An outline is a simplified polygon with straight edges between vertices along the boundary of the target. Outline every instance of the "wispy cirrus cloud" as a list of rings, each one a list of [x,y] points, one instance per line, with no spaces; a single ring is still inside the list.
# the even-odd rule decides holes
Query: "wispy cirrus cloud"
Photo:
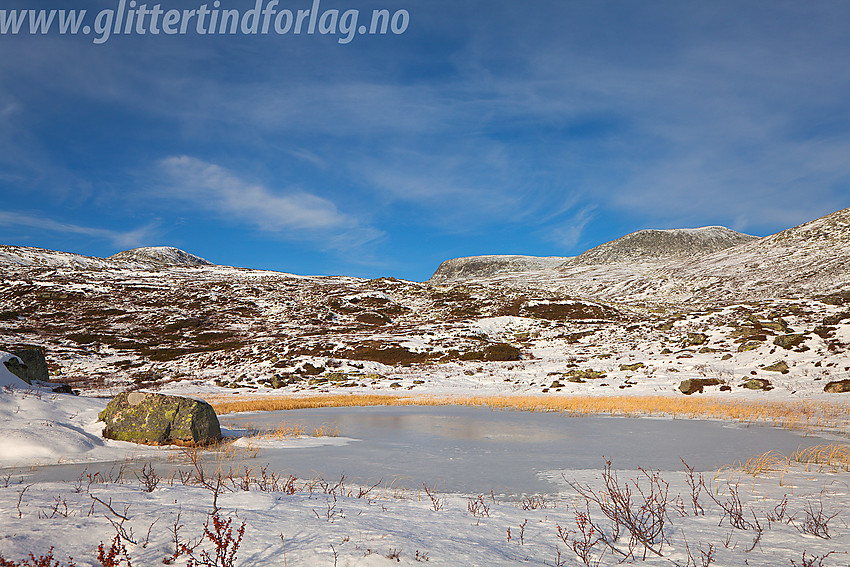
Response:
[[[548,240],[556,243],[567,250],[573,249],[580,244],[585,229],[588,224],[593,221],[596,215],[594,214],[595,206],[587,206],[575,212],[567,218],[562,220],[561,224],[557,228],[551,229],[548,233]]]
[[[160,161],[159,166],[167,178],[167,196],[231,219],[236,219],[265,232],[276,233],[288,238],[318,240],[333,248],[348,248],[362,245],[381,237],[382,233],[374,228],[364,225],[356,218],[340,211],[333,202],[302,190],[276,191],[261,184],[248,182],[224,167],[185,155],[169,157]]]
[[[110,242],[114,246],[120,248],[131,248],[138,247],[151,242],[157,233],[157,223],[151,223],[129,231],[118,231],[95,227],[91,227],[57,221],[49,218],[38,217],[22,213],[7,211],[0,211],[0,226],[26,228],[32,228],[61,234],[85,236]]]

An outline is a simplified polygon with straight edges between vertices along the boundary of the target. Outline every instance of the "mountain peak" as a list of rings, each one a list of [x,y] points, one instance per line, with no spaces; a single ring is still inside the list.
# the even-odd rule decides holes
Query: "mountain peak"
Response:
[[[759,239],[758,237],[740,233],[722,226],[707,226],[698,228],[670,229],[643,229],[592,248],[574,259],[570,263],[585,265],[593,265],[632,262],[648,262],[689,257],[694,255],[714,252]]]
[[[136,262],[146,264],[161,266],[210,266],[214,265],[209,261],[174,247],[157,246],[155,247],[142,247],[120,252],[109,257],[108,260],[123,262]]]

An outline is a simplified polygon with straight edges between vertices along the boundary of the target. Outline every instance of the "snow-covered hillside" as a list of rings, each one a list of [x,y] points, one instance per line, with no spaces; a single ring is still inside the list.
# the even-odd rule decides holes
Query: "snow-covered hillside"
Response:
[[[433,284],[446,284],[478,278],[486,278],[505,273],[519,273],[550,269],[557,267],[570,259],[565,257],[538,257],[528,256],[492,255],[490,256],[477,256],[451,259],[443,262],[428,281]]]
[[[341,387],[383,391],[402,388],[439,393],[468,392],[470,387],[524,393],[677,392],[678,381],[712,372],[737,386],[756,375],[775,384],[768,396],[824,397],[823,384],[846,377],[850,366],[850,318],[847,308],[850,286],[850,209],[757,241],[719,228],[663,232],[664,258],[652,262],[564,263],[561,258],[487,257],[482,268],[473,261],[448,264],[443,273],[487,273],[462,282],[418,283],[385,278],[313,277],[209,265],[185,266],[195,258],[170,248],[133,251],[129,260],[97,260],[107,266],[68,268],[67,254],[18,248],[16,260],[6,263],[0,283],[0,331],[6,344],[44,346],[53,374],[80,390],[116,391],[131,384],[155,386],[193,380],[213,388],[265,388],[294,393],[329,391]],[[752,240],[717,251],[681,257],[695,240],[709,248],[740,239]],[[584,370],[606,375],[606,380],[569,381],[551,377]],[[60,258],[67,270],[43,270],[44,263]],[[764,370],[781,361],[789,366],[786,374]],[[658,234],[643,234],[639,241],[659,244]],[[621,369],[640,362],[644,366],[635,371]],[[170,265],[145,263],[143,257]],[[733,388],[734,396],[750,394]]]
[[[846,209],[764,238],[756,238],[719,227],[657,231],[640,231],[594,248],[557,266],[543,266],[515,272],[478,270],[469,277],[455,278],[456,283],[506,286],[524,290],[539,290],[637,306],[697,306],[706,307],[737,302],[768,301],[779,297],[788,299],[826,296],[846,291],[850,285],[850,209]]]
[[[72,270],[146,269],[152,269],[168,266],[211,266],[212,264],[204,259],[172,247],[153,247],[139,248],[118,253],[105,259],[58,251],[29,247],[0,245],[0,267],[21,267]]]
[[[71,253],[37,248],[5,245],[0,245],[0,266],[6,267],[17,266],[40,268],[96,269],[105,269],[117,267],[113,263],[103,259]]]
[[[566,264],[591,265],[631,262],[651,262],[680,260],[725,249],[758,239],[758,237],[743,234],[718,225],[692,229],[642,230],[590,249]]]
[[[118,253],[108,258],[110,260],[121,263],[127,263],[157,266],[211,266],[213,264],[204,259],[179,249],[172,247],[145,247],[128,250]]]

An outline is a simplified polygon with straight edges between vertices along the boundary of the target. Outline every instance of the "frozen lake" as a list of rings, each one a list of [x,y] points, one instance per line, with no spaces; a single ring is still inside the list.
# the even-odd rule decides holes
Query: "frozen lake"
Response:
[[[571,417],[560,413],[507,411],[476,407],[409,407],[327,408],[222,416],[222,426],[232,428],[252,427],[270,431],[281,425],[338,429],[340,438],[335,446],[285,447],[263,448],[257,458],[244,463],[248,466],[270,463],[271,468],[302,478],[319,477],[334,481],[344,473],[348,482],[371,484],[378,482],[418,488],[424,482],[442,491],[512,495],[557,492],[557,486],[546,479],[547,472],[565,469],[601,469],[605,458],[611,458],[615,469],[647,468],[682,471],[682,458],[699,471],[711,471],[774,449],[788,455],[800,446],[809,446],[837,440],[832,436],[803,436],[797,432],[768,427],[693,420],[661,418],[627,418],[603,416]]]

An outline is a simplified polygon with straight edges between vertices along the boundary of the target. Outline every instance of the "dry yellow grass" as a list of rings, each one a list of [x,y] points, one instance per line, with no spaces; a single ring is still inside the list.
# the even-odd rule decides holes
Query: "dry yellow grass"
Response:
[[[789,457],[789,462],[801,464],[805,465],[807,472],[816,466],[819,473],[827,470],[835,472],[840,471],[850,471],[850,446],[835,444],[813,446],[797,450]]]
[[[696,419],[718,419],[772,425],[790,429],[809,430],[831,429],[845,431],[848,405],[825,402],[733,401],[711,398],[656,396],[520,396],[445,397],[433,396],[401,396],[370,394],[341,394],[320,396],[298,397],[268,396],[264,397],[241,397],[237,398],[221,396],[206,398],[219,414],[250,411],[269,411],[327,407],[370,406],[439,406],[448,405],[489,407],[495,409],[534,411],[557,411],[575,415],[603,414],[628,417],[647,416],[666,416]]]
[[[789,464],[789,458],[778,451],[771,450],[761,455],[750,458],[746,463],[739,467],[732,468],[739,468],[747,474],[754,476],[775,471],[786,470]]]
[[[850,472],[850,446],[839,444],[827,444],[808,447],[801,447],[788,456],[776,451],[769,451],[761,455],[756,456],[743,463],[739,462],[721,467],[715,474],[714,479],[718,492],[724,482],[729,485],[740,482],[742,475],[756,477],[763,474],[778,472],[781,487],[785,485],[784,480],[785,474],[795,466],[804,464],[806,472],[816,471],[820,473],[829,472]]]

